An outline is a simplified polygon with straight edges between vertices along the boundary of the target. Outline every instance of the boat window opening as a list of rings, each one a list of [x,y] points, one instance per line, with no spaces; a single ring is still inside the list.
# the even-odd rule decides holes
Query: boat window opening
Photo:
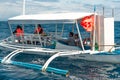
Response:
[[[56,37],[55,35],[56,39],[58,37],[64,37],[65,36],[64,31],[64,24],[57,24],[56,27],[56,31],[55,29]]]
[[[82,40],[85,50],[87,50],[91,49],[91,38],[92,40],[91,36],[91,32],[86,32],[86,30],[79,24],[78,23],[79,29],[81,32],[81,34]],[[87,43],[88,44],[85,44],[83,43]],[[80,21],[79,20],[79,22],[80,22]]]
[[[13,31],[11,26],[12,25],[8,23],[10,30],[11,34],[12,38],[11,36],[12,40],[11,38],[12,42],[14,42],[14,38]]]
[[[57,25],[57,34],[58,32],[62,32],[56,36],[58,36],[58,38],[56,38],[58,42],[60,42],[60,44],[66,45],[65,46],[69,46],[69,47],[71,46],[71,47],[76,47],[77,48],[77,50],[81,50],[80,48],[81,48],[81,46],[76,46],[75,44],[74,45],[69,45],[66,40],[69,38],[69,34],[70,32],[73,32],[74,34],[78,33],[76,27],[72,27],[75,26],[75,24],[63,24],[61,25],[61,24],[59,24]],[[61,36],[61,33],[64,32],[63,35]],[[73,39],[76,40],[74,39],[74,35],[73,35]],[[63,49],[66,49],[63,47]],[[73,30],[74,30],[74,33]],[[73,28],[74,28],[74,29]],[[61,45],[60,46],[61,46]],[[78,47],[78,48],[77,47]],[[72,48],[73,49],[73,48]]]
[[[69,35],[69,32],[73,32],[74,34],[78,34],[79,36],[78,32],[79,33],[77,29],[76,24],[70,23],[72,24],[68,24],[65,23],[61,24],[41,24],[42,27],[45,33],[45,35],[35,34],[34,33],[35,28],[37,28],[37,24],[19,24],[23,27],[21,28],[24,28],[24,39],[22,35],[20,38],[20,41],[17,41],[17,39],[15,35],[14,36],[14,40],[12,40],[16,43],[14,44],[29,45],[34,46],[38,46],[46,48],[50,48],[54,49],[56,44],[57,38],[63,39],[67,39],[69,37],[68,33]],[[82,39],[87,35],[84,35],[84,33],[81,29],[80,25],[78,23],[78,29],[81,30],[81,33]],[[14,31],[17,25],[12,25],[12,28],[10,28]],[[75,46],[81,48],[82,48],[81,45],[80,41],[79,44],[80,42],[80,46]],[[70,46],[70,45],[63,44],[63,45]]]
[[[12,38],[7,40],[12,40],[12,43],[19,42],[20,42],[24,39],[21,38],[23,37],[19,35],[19,37],[16,36],[17,34],[12,33],[16,30],[17,25],[15,25],[9,24],[9,26],[11,33],[11,37],[9,38]],[[13,26],[16,26],[16,27],[13,28]],[[20,26],[22,25],[20,24],[19,24]]]
[[[91,49],[92,40],[90,39],[92,39],[91,34],[91,32],[82,31],[84,32],[80,35],[82,35],[83,44],[86,51],[87,50]]]
[[[54,41],[52,41],[52,35],[48,34],[48,32],[46,33],[45,31],[46,35],[34,34],[34,30],[36,26],[37,28],[37,24],[33,25],[31,25],[27,24],[27,26],[25,23],[24,28],[24,36],[20,36],[19,39],[21,41],[18,41],[18,37],[17,39],[16,34],[15,36],[14,34],[12,39],[15,39],[12,41],[16,44],[25,45],[37,46],[42,47],[44,47],[47,48],[45,47],[50,48],[55,48],[54,43]],[[12,35],[14,30],[15,30],[17,25],[12,25],[12,27],[13,31],[11,31]]]

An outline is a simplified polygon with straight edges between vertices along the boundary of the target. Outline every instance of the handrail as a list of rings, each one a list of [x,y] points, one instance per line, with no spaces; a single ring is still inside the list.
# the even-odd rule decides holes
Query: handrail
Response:
[[[17,45],[17,46],[22,45],[23,46],[30,45],[34,46],[35,47],[39,47],[43,48],[47,47],[51,45],[53,45],[52,42],[52,37],[54,36],[50,35],[46,36],[47,35],[43,36],[45,35],[41,35],[38,36],[38,34],[24,34],[24,35],[19,37],[19,38],[15,36],[14,37],[13,39],[15,40],[12,40],[12,37],[10,37],[4,40],[5,44],[6,45],[10,43],[11,44],[13,44],[13,47],[16,43]],[[39,36],[40,36],[41,41],[39,40]],[[20,45],[18,45],[18,44],[19,44]],[[20,47],[21,47],[21,46],[20,46]]]
[[[20,36],[21,40],[22,40],[21,43],[26,44],[33,44],[34,41],[35,43],[36,41],[40,43],[42,48],[42,40],[38,40],[42,38],[41,37],[43,38],[43,36],[36,34],[24,34],[24,36]],[[15,38],[14,36],[15,40],[17,39],[16,35]],[[35,46],[36,44],[37,43],[34,44]]]

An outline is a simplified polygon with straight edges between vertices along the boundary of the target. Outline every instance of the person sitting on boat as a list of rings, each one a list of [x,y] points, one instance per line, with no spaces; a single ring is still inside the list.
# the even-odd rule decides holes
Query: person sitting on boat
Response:
[[[74,37],[75,43],[76,46],[80,46],[80,40],[77,33],[76,35],[75,33]]]
[[[85,38],[83,41],[84,46],[85,45],[89,45],[90,47],[91,43],[91,39],[89,38]]]
[[[37,25],[39,26],[35,29],[34,34],[43,34],[43,29],[40,24]]]
[[[20,43],[20,39],[23,37],[24,33],[24,32],[21,26],[19,24],[16,29],[16,30],[12,33],[16,35],[16,37]]]
[[[75,46],[75,41],[73,36],[74,34],[75,33],[71,32],[70,31],[68,39],[59,39],[58,41],[61,43],[72,46]]]
[[[74,34],[75,33],[71,32],[70,31],[69,36],[67,40],[68,45],[75,46]]]

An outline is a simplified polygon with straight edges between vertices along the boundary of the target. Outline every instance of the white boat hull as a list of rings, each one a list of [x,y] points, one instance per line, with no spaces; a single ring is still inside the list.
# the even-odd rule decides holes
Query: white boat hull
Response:
[[[107,53],[109,52],[106,53],[102,52],[100,53],[98,52],[94,54],[90,54],[89,52],[84,53],[78,52],[81,54],[77,54],[74,52],[75,55],[66,55],[65,58],[66,56],[73,59],[81,59],[91,61],[105,62],[112,63],[120,63],[120,56],[119,52],[115,53]],[[48,49],[36,47],[27,48],[27,47],[28,46],[24,46],[24,49],[26,47],[26,49],[22,52],[25,53],[32,54],[47,55],[51,55],[51,56],[58,52],[60,52],[60,50],[55,49],[57,50],[54,49]],[[9,47],[6,45],[2,46],[4,47],[0,47],[2,50],[6,50],[11,51],[16,50],[16,48],[11,48],[10,44]],[[22,49],[22,45],[21,48],[19,48],[17,49]],[[70,53],[70,50],[69,51]],[[72,54],[72,51],[71,52]]]
[[[91,54],[93,55],[89,54],[82,54],[78,55],[70,56],[70,58],[75,59],[81,59],[91,61],[105,62],[110,63],[120,63],[120,54],[104,54],[101,53],[97,54]]]
[[[74,59],[80,59],[90,61],[96,61],[101,62],[114,63],[120,63],[120,54],[104,54],[100,53],[96,54],[91,54],[87,53],[89,54],[83,54],[69,55],[71,56],[68,55],[69,58]],[[24,51],[23,53],[33,54],[44,55],[50,55],[51,56],[55,54],[56,53],[49,53],[43,52],[45,53],[41,52],[38,52],[34,51],[30,52],[32,51]],[[9,50],[7,48],[5,49],[4,47],[4,50]],[[64,56],[63,55],[63,57],[64,57]],[[66,56],[65,55],[65,57],[66,57]]]

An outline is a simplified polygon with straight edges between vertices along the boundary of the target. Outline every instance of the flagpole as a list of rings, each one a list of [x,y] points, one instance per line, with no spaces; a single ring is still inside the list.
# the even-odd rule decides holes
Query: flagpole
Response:
[[[95,51],[95,33],[96,29],[95,31],[96,27],[96,23],[95,25],[96,21],[96,6],[94,4],[94,21],[93,34],[93,38],[92,42],[93,40],[92,47],[92,51]]]
[[[23,0],[23,10],[22,14],[25,15],[25,0]]]

